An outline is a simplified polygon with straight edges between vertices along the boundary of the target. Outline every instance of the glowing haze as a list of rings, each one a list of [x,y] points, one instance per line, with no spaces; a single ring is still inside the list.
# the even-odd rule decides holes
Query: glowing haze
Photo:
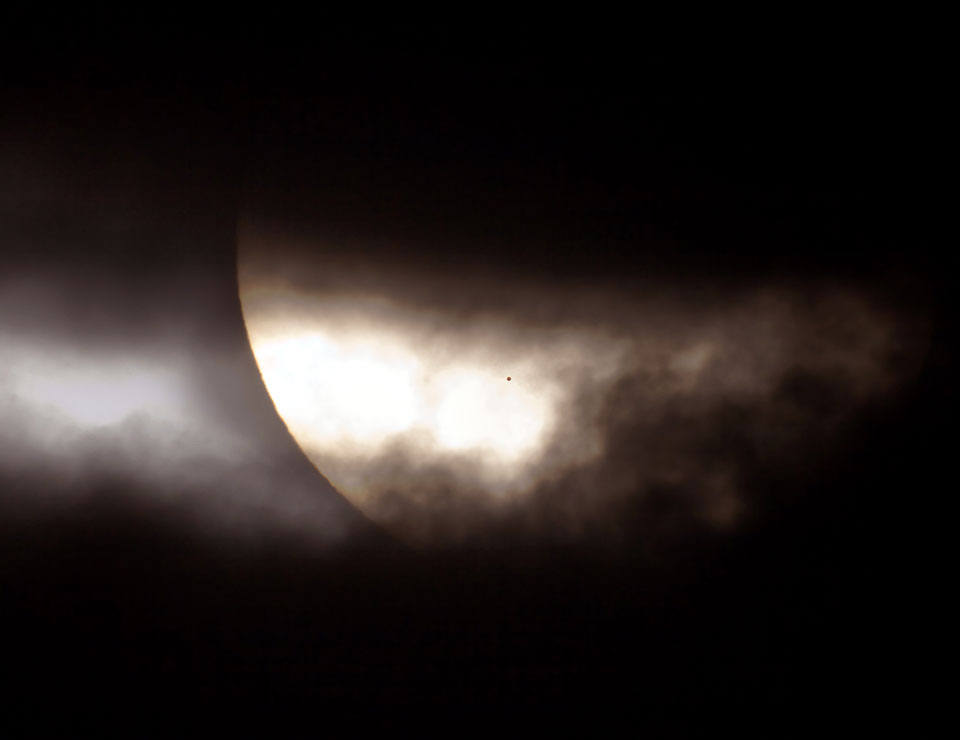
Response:
[[[519,384],[504,388],[496,368],[425,364],[401,338],[387,333],[356,337],[339,335],[334,326],[325,330],[264,337],[255,332],[253,344],[264,378],[280,413],[311,447],[350,448],[368,453],[399,435],[418,434],[430,439],[438,452],[470,451],[515,464],[539,449],[553,419],[549,389],[538,395]]]
[[[468,468],[475,483],[495,496],[515,495],[530,487],[548,451],[558,443],[561,421],[576,389],[563,379],[573,371],[579,374],[612,359],[615,347],[570,330],[517,340],[516,329],[503,319],[465,320],[454,325],[438,323],[436,314],[382,298],[309,295],[262,287],[243,291],[244,310],[252,346],[266,386],[288,428],[314,462],[341,490],[363,509],[370,509],[372,499],[390,489],[415,487],[424,470],[439,467]],[[400,452],[417,457],[419,469],[384,479],[377,465],[367,464]],[[597,443],[583,436],[564,455],[570,464],[597,453]],[[586,355],[578,349],[595,344],[595,352]]]
[[[638,529],[627,518],[641,516],[645,528],[696,522],[714,528],[732,528],[749,515],[751,476],[783,476],[825,454],[858,412],[895,391],[920,368],[926,342],[925,321],[888,306],[865,288],[822,280],[791,284],[771,280],[727,284],[635,279],[544,280],[508,265],[489,269],[405,261],[401,253],[310,237],[301,241],[242,228],[238,272],[244,320],[264,383],[290,433],[321,473],[360,510],[410,541],[456,540],[493,533],[504,527],[568,538],[600,526],[611,537]]]

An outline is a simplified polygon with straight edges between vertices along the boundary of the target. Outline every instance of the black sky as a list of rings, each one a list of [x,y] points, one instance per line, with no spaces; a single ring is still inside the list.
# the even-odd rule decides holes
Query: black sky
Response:
[[[0,324],[5,371],[41,346],[97,357],[118,353],[166,368],[187,387],[192,431],[158,453],[152,426],[89,442],[34,434],[30,412],[0,397],[0,580],[6,684],[15,688],[3,721],[39,732],[51,724],[185,732],[198,708],[214,728],[257,721],[319,734],[346,708],[356,729],[414,717],[449,720],[454,732],[488,720],[505,732],[626,721],[672,728],[734,720],[779,736],[839,711],[847,727],[876,726],[910,687],[900,664],[912,655],[898,617],[904,604],[923,604],[913,544],[942,497],[951,435],[955,255],[943,253],[932,219],[944,197],[936,186],[941,76],[935,48],[837,38],[830,44],[690,45],[651,52],[659,32],[622,23],[348,26],[242,17],[155,15],[26,18],[14,11],[3,32],[0,173]],[[919,373],[827,435],[810,426],[785,468],[757,463],[749,419],[733,408],[709,420],[709,441],[743,462],[757,514],[732,534],[685,527],[684,502],[664,492],[622,510],[632,534],[614,547],[600,535],[565,543],[507,539],[500,545],[411,551],[359,517],[310,466],[273,412],[246,341],[236,289],[236,224],[252,214],[300,233],[317,227],[367,245],[369,263],[510,273],[546,286],[622,282],[635,274],[690,297],[768,282],[856,284],[898,316],[921,317],[931,337]],[[829,388],[789,388],[793,404],[829,403]]]

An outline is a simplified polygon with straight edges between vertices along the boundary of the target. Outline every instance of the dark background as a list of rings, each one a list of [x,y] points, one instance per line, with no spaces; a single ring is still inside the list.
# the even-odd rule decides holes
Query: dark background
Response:
[[[661,29],[618,21],[345,26],[314,19],[139,14],[30,17],[14,9],[4,29],[2,108],[5,140],[98,188],[119,181],[137,188],[135,219],[176,224],[205,239],[40,251],[4,244],[4,270],[107,270],[125,289],[103,300],[148,322],[167,305],[235,349],[258,393],[235,294],[236,217],[243,212],[322,221],[348,234],[392,240],[410,261],[505,262],[542,280],[637,271],[668,281],[817,276],[878,282],[898,306],[922,303],[933,319],[933,342],[920,380],[862,416],[842,448],[776,486],[760,517],[730,536],[704,534],[657,546],[603,548],[603,543],[412,552],[362,522],[347,543],[325,548],[266,534],[253,545],[225,544],[173,516],[142,508],[123,483],[97,482],[95,494],[51,517],[16,516],[10,503],[0,524],[4,722],[33,729],[114,725],[130,733],[195,731],[198,713],[214,732],[233,725],[320,734],[345,715],[354,729],[415,719],[458,732],[489,724],[507,733],[626,721],[671,730],[733,722],[779,736],[808,723],[862,729],[918,719],[911,702],[924,642],[915,617],[929,608],[925,538],[943,496],[953,414],[954,253],[942,253],[932,217],[946,196],[938,187],[941,66],[933,39],[868,41],[870,32],[792,43],[771,34],[764,44],[690,43],[655,52]],[[185,270],[208,287],[201,302],[163,288]],[[5,208],[8,233],[42,226]],[[99,206],[76,196],[81,214]],[[262,434],[283,434],[274,422]]]

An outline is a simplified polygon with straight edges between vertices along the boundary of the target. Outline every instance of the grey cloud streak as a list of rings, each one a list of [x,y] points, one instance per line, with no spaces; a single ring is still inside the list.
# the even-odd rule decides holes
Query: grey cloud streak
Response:
[[[118,486],[130,492],[129,506],[158,506],[203,520],[206,528],[234,535],[280,527],[322,541],[343,536],[350,526],[332,493],[324,495],[323,484],[274,421],[267,401],[257,399],[256,372],[242,346],[163,337],[164,330],[135,344],[109,336],[109,328],[100,324],[97,332],[44,335],[0,331],[5,366],[0,375],[0,471],[5,481],[4,504],[15,507],[72,505],[103,485]],[[33,500],[17,500],[18,479]],[[20,310],[30,311],[30,304],[20,301]],[[167,326],[165,331],[175,333],[177,326]]]
[[[92,166],[26,137],[0,149],[0,256],[0,517],[55,515],[59,511],[74,511],[110,491],[115,505],[177,520],[229,538],[284,532],[319,543],[339,541],[364,524],[315,472],[283,430],[262,388],[244,335],[233,278],[234,213],[221,188],[191,173],[196,183],[139,150]],[[183,177],[182,192],[169,186],[174,174]]]

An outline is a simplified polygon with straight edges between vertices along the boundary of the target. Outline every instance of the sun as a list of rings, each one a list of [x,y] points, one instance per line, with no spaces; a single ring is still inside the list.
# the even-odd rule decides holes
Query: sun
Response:
[[[304,257],[287,245],[255,240],[242,241],[238,261],[239,296],[248,338],[264,384],[279,415],[301,450],[333,487],[372,520],[406,540],[422,542],[458,536],[464,521],[457,511],[480,512],[473,522],[509,509],[575,467],[588,464],[603,454],[603,436],[593,420],[598,412],[595,389],[614,378],[629,346],[589,325],[559,325],[549,318],[527,317],[508,304],[470,295],[465,311],[434,299],[433,291],[459,292],[464,284],[457,275],[425,275],[387,265],[373,267],[343,250],[310,250]]]
[[[447,454],[469,454],[479,460],[489,460],[507,474],[542,446],[554,421],[548,388],[539,393],[521,383],[502,384],[502,375],[495,362],[460,361],[438,357],[393,326],[377,332],[359,333],[315,325],[310,328],[261,325],[254,317],[249,319],[251,344],[264,381],[278,411],[296,437],[309,450],[322,456],[347,452],[368,456],[405,438],[419,441],[421,452],[443,456]]]

